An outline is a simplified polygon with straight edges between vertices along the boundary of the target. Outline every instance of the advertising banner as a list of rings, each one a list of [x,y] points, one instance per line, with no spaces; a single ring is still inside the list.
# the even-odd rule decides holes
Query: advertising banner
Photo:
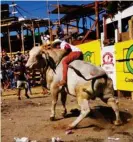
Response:
[[[116,84],[118,90],[133,91],[133,40],[128,40],[130,41],[126,41],[118,43],[115,44],[116,54],[116,82],[117,86]]]
[[[116,77],[115,62],[115,52],[114,45],[110,46],[102,47],[101,54],[101,58],[102,56],[101,61],[101,65],[104,70],[105,70],[108,75],[113,81],[113,85],[115,90],[117,89],[116,86]]]
[[[100,40],[97,40],[93,41],[85,43],[78,45],[76,46],[80,48],[84,55],[84,60],[88,62],[92,62],[91,63],[96,65],[99,66],[101,65],[101,56],[100,52],[101,52],[100,44]]]

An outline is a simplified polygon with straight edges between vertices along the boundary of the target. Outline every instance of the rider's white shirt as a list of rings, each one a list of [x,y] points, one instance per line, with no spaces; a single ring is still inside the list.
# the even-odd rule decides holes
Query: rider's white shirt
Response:
[[[62,49],[65,49],[65,45],[68,44],[73,52],[82,51],[80,49],[75,46],[72,45],[64,41],[62,41],[60,45],[61,50]]]
[[[46,36],[41,36],[41,38],[43,45],[48,44],[50,43],[49,38]]]

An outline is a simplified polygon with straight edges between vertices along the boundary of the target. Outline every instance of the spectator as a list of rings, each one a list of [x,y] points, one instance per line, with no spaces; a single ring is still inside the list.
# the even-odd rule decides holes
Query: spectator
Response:
[[[15,79],[13,67],[9,67],[9,69],[7,71],[8,76],[10,83],[10,88],[13,89],[15,88]]]
[[[20,62],[18,61],[22,62],[24,58],[21,53],[22,52],[18,51],[15,59],[15,62]]]
[[[4,91],[6,89],[8,89],[9,85],[9,81],[7,72],[6,67],[7,66],[3,65],[1,71],[2,69],[1,75],[2,73],[2,80],[1,80]]]
[[[20,98],[21,93],[21,89],[24,88],[25,90],[25,95],[29,100],[30,97],[28,95],[28,87],[26,75],[26,69],[24,63],[22,61],[18,61],[18,65],[16,69],[15,68],[15,73],[17,76],[17,85],[18,91],[17,96],[18,94],[18,100],[21,100],[21,96]]]
[[[64,32],[61,26],[57,25],[57,29],[56,38],[59,39],[63,39],[64,37]]]
[[[50,36],[48,35],[44,35],[46,34],[41,33],[41,40],[43,45],[49,45],[50,43]]]
[[[28,75],[26,77],[27,79],[28,91],[30,94],[31,95],[32,95],[31,86],[30,76],[30,72],[26,74]]]
[[[28,51],[25,55],[24,60],[26,63],[28,60],[29,56]]]
[[[3,56],[3,58],[6,63],[10,63],[10,58],[6,52],[5,53]]]
[[[0,72],[1,86],[2,89],[0,91],[1,92],[7,89],[13,89],[17,87],[18,89],[17,96],[18,94],[18,99],[21,99],[20,95],[21,91],[21,90],[24,86],[25,90],[25,95],[28,99],[29,98],[28,93],[31,94],[32,94],[31,89],[31,81],[33,80],[30,80],[30,76],[26,74],[28,73],[26,72],[24,64],[27,62],[28,58],[29,57],[28,52],[24,55],[21,54],[19,50],[17,53],[17,55],[14,55],[13,58],[10,59],[8,55],[5,51],[2,52],[1,61],[1,68]]]
[[[3,81],[3,75],[2,70],[0,70],[0,75],[1,85],[0,92],[2,96],[3,88],[4,88]]]

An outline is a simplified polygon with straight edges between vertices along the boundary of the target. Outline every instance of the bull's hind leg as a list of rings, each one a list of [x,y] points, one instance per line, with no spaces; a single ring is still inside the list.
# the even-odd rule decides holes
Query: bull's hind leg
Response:
[[[115,125],[121,125],[122,124],[122,120],[121,122],[119,111],[118,104],[117,104],[115,99],[113,98],[109,98],[107,102],[108,105],[111,106],[114,111],[116,116],[116,120],[114,122]]]
[[[66,105],[66,102],[67,94],[64,87],[63,87],[61,91],[61,100],[63,107],[64,111],[63,109],[62,116],[65,117],[67,113]]]
[[[119,125],[122,124],[120,117],[119,111],[118,104],[115,99],[114,96],[114,94],[113,83],[111,79],[107,79],[107,83],[104,89],[103,94],[103,98],[102,98],[104,102],[105,102],[110,106],[111,106],[114,111],[116,116],[116,120],[114,122],[115,125]]]
[[[51,85],[50,92],[51,90],[52,99],[52,103],[51,112],[50,119],[52,122],[55,118],[55,110],[58,98],[58,96],[59,88],[54,84],[56,83],[52,83]]]
[[[80,121],[81,122],[83,119],[84,118],[88,115],[90,111],[89,102],[87,99],[78,98],[78,104],[79,104],[81,108],[81,112],[79,116],[77,118],[73,123],[69,125],[68,130],[72,129],[78,125]]]

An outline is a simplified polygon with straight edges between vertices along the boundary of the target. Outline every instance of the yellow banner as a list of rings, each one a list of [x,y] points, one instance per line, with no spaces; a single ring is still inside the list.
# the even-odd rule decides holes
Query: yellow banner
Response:
[[[101,65],[101,56],[100,52],[101,54],[100,44],[100,40],[96,40],[94,41],[88,42],[83,44],[77,45],[81,50],[83,52],[84,56],[84,60],[88,62],[92,62],[91,63],[96,65],[99,66]]]
[[[131,40],[127,41],[118,43],[115,44],[116,56],[116,85],[118,90],[133,91],[133,40]]]

